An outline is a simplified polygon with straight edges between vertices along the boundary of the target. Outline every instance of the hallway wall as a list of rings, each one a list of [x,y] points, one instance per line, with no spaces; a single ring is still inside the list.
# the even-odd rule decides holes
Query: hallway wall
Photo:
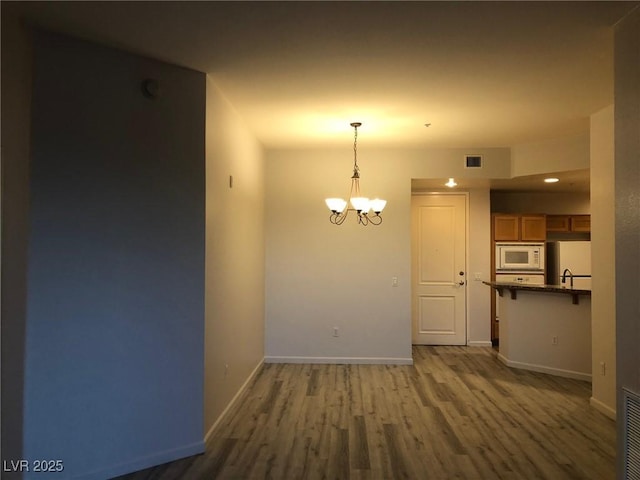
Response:
[[[243,124],[242,120],[216,86],[212,78],[207,77],[206,124],[206,234],[205,289],[205,368],[205,391],[204,432],[209,432],[246,381],[262,362],[264,355],[264,175],[265,166],[262,147]]]

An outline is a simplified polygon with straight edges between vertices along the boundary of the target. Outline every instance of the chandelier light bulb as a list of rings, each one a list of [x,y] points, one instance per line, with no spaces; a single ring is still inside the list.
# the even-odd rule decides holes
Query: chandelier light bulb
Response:
[[[387,202],[384,200],[377,198],[370,200],[370,204],[371,210],[372,210],[377,214],[381,213],[385,207]]]
[[[327,198],[325,201],[327,206],[332,212],[341,213],[342,213],[347,205],[347,202],[341,198]]]
[[[364,213],[366,213],[370,210],[369,203],[369,199],[365,197],[354,197],[352,198],[351,199],[351,204],[353,208],[357,211]]]

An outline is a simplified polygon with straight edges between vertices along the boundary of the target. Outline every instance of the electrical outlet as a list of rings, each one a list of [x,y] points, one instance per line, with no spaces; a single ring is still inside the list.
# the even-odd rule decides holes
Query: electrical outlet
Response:
[[[393,276],[392,278],[392,282],[391,283],[392,287],[398,287],[398,278],[397,276]]]
[[[474,275],[474,280],[477,281],[481,281],[481,274],[482,276],[481,272],[475,272]]]
[[[553,336],[552,339],[552,345],[558,345],[558,338],[557,336]]]
[[[338,337],[339,335],[339,328],[337,327],[333,327],[333,337]]]

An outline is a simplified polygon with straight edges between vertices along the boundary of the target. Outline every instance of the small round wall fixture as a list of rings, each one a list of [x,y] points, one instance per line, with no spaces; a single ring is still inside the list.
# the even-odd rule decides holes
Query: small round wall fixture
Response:
[[[148,98],[153,99],[157,98],[160,94],[160,87],[158,81],[154,79],[144,79],[141,84],[141,89],[144,96]]]

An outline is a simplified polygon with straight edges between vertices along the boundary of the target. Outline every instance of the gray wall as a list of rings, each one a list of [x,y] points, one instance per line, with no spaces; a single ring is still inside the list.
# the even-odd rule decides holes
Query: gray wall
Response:
[[[32,124],[24,401],[24,458],[64,460],[64,477],[104,478],[203,451],[204,222],[205,190],[204,163],[205,75],[110,49],[54,35],[42,34],[36,36]],[[161,96],[151,100],[142,94],[140,84],[145,77],[159,80]]]
[[[617,374],[618,412],[622,412],[622,387],[640,394],[640,319],[640,241],[640,34],[640,7],[636,9],[616,25],[615,35],[615,154],[616,240],[616,302]],[[618,422],[618,452],[622,452],[623,422]],[[618,454],[618,478],[623,479],[623,454]]]

